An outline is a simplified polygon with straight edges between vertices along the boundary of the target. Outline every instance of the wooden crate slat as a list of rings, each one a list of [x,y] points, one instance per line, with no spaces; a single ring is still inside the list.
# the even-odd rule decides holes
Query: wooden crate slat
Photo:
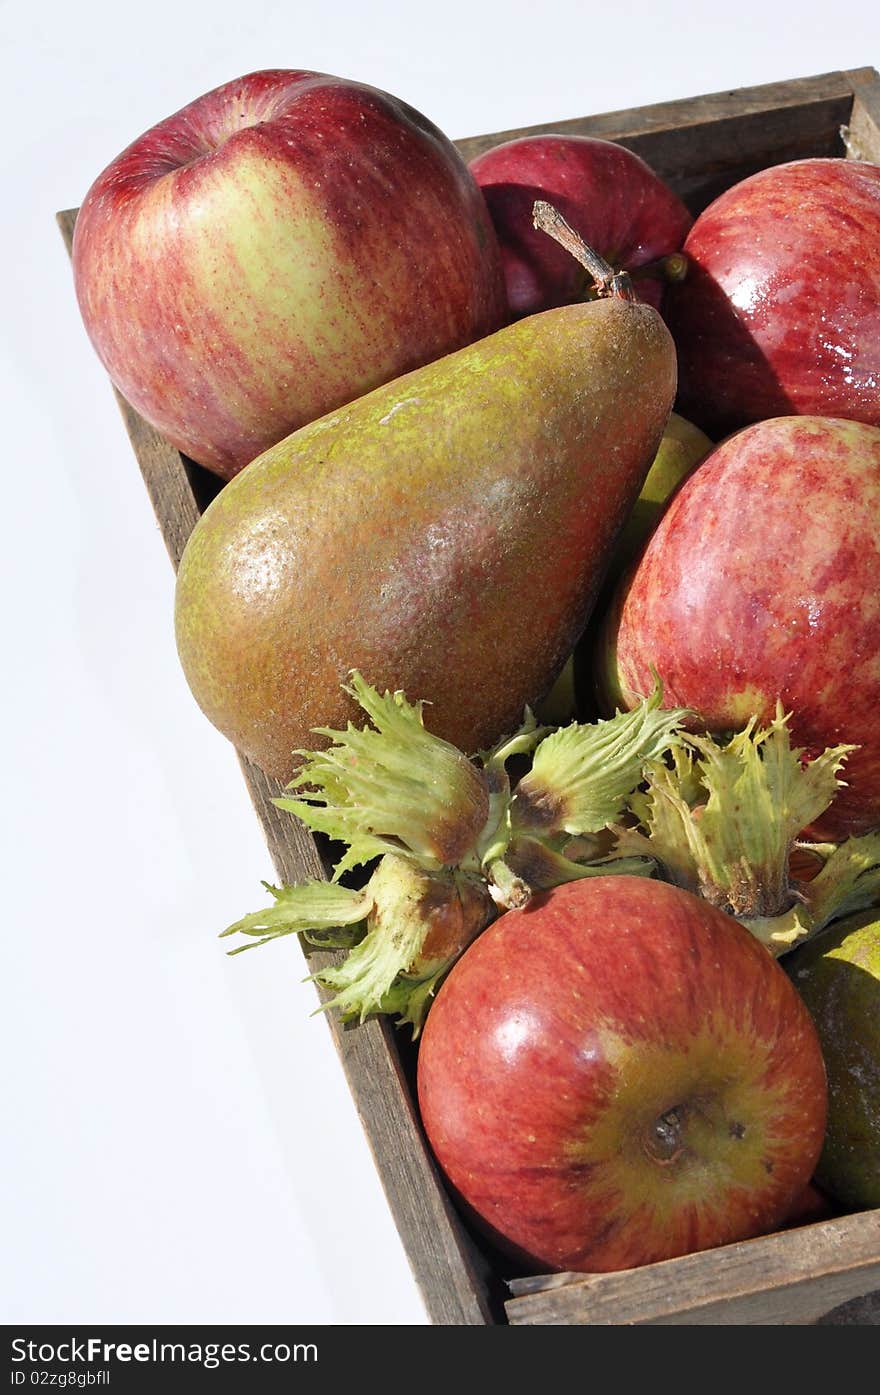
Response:
[[[853,104],[853,86],[848,74],[835,73],[713,94],[641,108],[557,122],[464,139],[456,143],[467,160],[501,142],[521,136],[545,133],[584,134],[620,142],[644,158],[660,177],[672,185],[695,214],[731,184],[765,166],[815,154],[840,155],[843,151],[839,128],[849,121]]]
[[[492,1278],[488,1263],[465,1231],[450,1201],[424,1139],[403,1067],[396,1030],[387,1020],[373,1019],[359,1026],[341,1024],[333,1014],[326,1015],[384,1190],[433,1323],[440,1324],[488,1324],[501,1303],[500,1283]],[[282,788],[243,756],[238,757],[280,879],[289,883],[326,875],[326,868],[312,835],[299,820],[279,810],[272,802]],[[340,958],[302,944],[311,972],[315,972]],[[333,995],[316,985],[322,1003]]]
[[[778,111],[787,111],[796,121],[805,107],[829,103],[849,109],[853,101],[854,79],[869,80],[874,69],[866,68],[847,73],[836,71],[811,77],[754,86],[654,104],[643,107],[553,121],[460,139],[456,143],[468,161],[494,145],[519,137],[548,133],[584,133],[624,143],[650,135],[661,136],[667,133],[713,125],[752,116],[765,119]]]
[[[511,1324],[675,1325],[792,1325],[813,1323],[831,1309],[863,1295],[880,1285],[880,1209],[799,1227],[766,1237],[613,1274],[549,1277],[541,1289],[534,1288],[541,1280],[525,1280],[505,1306]]]

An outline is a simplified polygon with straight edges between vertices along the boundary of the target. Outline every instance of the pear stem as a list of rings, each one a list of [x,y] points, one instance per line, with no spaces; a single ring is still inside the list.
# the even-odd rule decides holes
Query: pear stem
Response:
[[[617,272],[571,227],[560,212],[549,203],[539,200],[533,205],[533,222],[536,229],[543,231],[553,238],[585,268],[593,279],[598,297],[610,297],[631,301],[637,299],[629,274],[625,271]]]

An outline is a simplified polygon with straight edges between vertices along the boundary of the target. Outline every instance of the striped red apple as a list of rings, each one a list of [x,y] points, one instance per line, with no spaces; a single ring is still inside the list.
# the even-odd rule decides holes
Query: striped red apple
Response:
[[[227,478],[290,432],[388,380],[498,329],[506,315],[499,250],[483,198],[458,151],[434,125],[403,102],[370,86],[310,71],[267,70],[250,74],[205,94],[134,141],[93,183],[77,218],[73,250],[76,291],[87,331],[112,380],[136,409],[189,457]]]

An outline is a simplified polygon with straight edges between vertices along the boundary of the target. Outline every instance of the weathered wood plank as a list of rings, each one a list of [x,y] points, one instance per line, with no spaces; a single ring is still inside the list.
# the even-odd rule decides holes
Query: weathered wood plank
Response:
[[[849,72],[846,75],[853,86],[854,96],[853,108],[848,125],[849,135],[858,157],[880,163],[880,74],[872,67]]]
[[[384,1189],[431,1320],[442,1325],[483,1325],[494,1320],[493,1309],[501,1310],[500,1285],[454,1211],[423,1138],[392,1026],[376,1019],[356,1029],[346,1028],[332,1013],[326,1016]],[[117,393],[117,399],[170,557],[176,570],[187,540],[213,490],[205,472],[187,461]],[[272,801],[282,789],[243,756],[238,757],[279,878],[287,884],[326,875],[320,852],[308,830],[296,819],[279,811]],[[76,209],[56,215],[69,252],[71,246]],[[303,947],[312,972],[329,963],[333,956]]]
[[[624,143],[710,126],[720,133],[720,145],[726,144],[731,129],[727,123],[753,117],[763,121],[779,111],[790,112],[795,122],[802,117],[804,109],[828,104],[846,110],[852,105],[854,79],[864,80],[874,71],[868,67],[849,74],[837,71],[815,76],[731,90],[635,108],[554,121],[461,139],[455,143],[467,160],[499,143],[523,136],[550,133],[587,134]]]
[[[510,1286],[518,1292],[505,1306],[511,1324],[577,1325],[798,1325],[811,1324],[831,1309],[869,1293],[880,1283],[880,1209],[789,1230],[765,1237],[613,1274],[549,1276],[540,1290],[538,1278]]]
[[[635,109],[550,123],[457,141],[458,148],[468,160],[494,145],[519,136],[553,132],[589,135],[620,142],[644,158],[660,177],[672,185],[695,214],[724,189],[760,168],[809,155],[841,155],[840,127],[850,121],[854,90],[847,74],[834,73],[714,94]]]

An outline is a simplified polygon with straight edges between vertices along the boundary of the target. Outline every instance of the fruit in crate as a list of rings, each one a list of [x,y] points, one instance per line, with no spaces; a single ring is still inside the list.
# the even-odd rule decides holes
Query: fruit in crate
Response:
[[[880,913],[875,909],[842,920],[783,960],[790,977],[804,999],[816,1025],[828,1072],[828,1128],[816,1176],[820,1185],[844,1205],[855,1208],[880,1207]]]
[[[291,431],[384,382],[498,329],[506,318],[499,250],[481,194],[456,148],[425,117],[394,97],[364,84],[308,71],[271,70],[248,74],[202,96],[134,141],[94,182],[77,217],[72,262],[80,309],[93,345],[113,381],[135,408],[188,456],[227,478]]]
[[[331,745],[306,753],[298,777],[275,804],[342,849],[330,885],[323,879],[270,888],[274,902],[239,919],[222,934],[244,936],[231,955],[296,933],[315,945],[348,949],[347,957],[315,975],[335,995],[326,1004],[349,1020],[387,1012],[419,1032],[439,982],[466,947],[503,908],[525,904],[532,893],[578,877],[652,874],[653,856],[610,857],[608,827],[622,817],[645,764],[676,746],[684,713],[660,709],[660,689],[639,709],[603,722],[548,731],[527,714],[520,728],[474,760],[425,729],[422,702],[410,704],[402,692],[380,694],[355,672],[345,689],[369,717],[369,726],[322,731]],[[341,882],[345,873],[374,864],[358,890]],[[521,765],[529,760],[529,771],[512,780],[508,762]]]
[[[263,455],[221,492],[196,525],[181,562],[175,599],[179,656],[193,693],[209,719],[264,770],[289,780],[314,728],[343,727],[358,709],[339,686],[353,667],[377,687],[419,694],[429,728],[470,754],[520,725],[524,706],[548,690],[585,622],[622,522],[633,504],[663,433],[675,390],[674,347],[657,311],[617,295],[532,316],[391,383],[295,433]]]
[[[560,724],[573,720],[577,714],[592,713],[595,707],[595,694],[593,690],[594,633],[615,583],[641,548],[656,525],[673,491],[712,448],[712,443],[703,431],[672,411],[658,450],[635,504],[617,540],[588,630],[581,638],[550,692],[535,708],[539,721]]]
[[[674,491],[712,449],[714,443],[699,428],[676,412],[672,411],[659,449],[646,478],[638,499],[618,540],[611,571],[614,576],[620,575],[640,550],[657,524]]]
[[[691,708],[712,732],[740,729],[753,716],[763,723],[772,720],[778,699],[792,715],[791,738],[810,755],[845,742],[858,747],[846,761],[845,786],[821,821],[828,837],[862,832],[880,823],[880,745],[876,716],[880,699],[880,576],[880,428],[831,418],[788,416],[757,423],[726,439],[703,461],[675,495],[629,579],[624,579],[606,616],[597,664],[606,707],[628,706],[654,686],[653,669],[661,676],[666,701]]]
[[[665,283],[661,272],[647,273],[646,268],[680,249],[693,220],[683,203],[640,157],[615,142],[580,135],[546,134],[519,138],[497,145],[471,161],[470,168],[485,196],[500,243],[510,312],[519,316],[583,299],[590,286],[583,273],[561,250],[532,227],[532,207],[536,200],[545,200],[554,205],[615,268],[633,272],[638,296],[659,308]]]
[[[880,167],[863,161],[813,158],[795,161],[757,172],[721,195],[697,219],[683,247],[689,264],[686,279],[671,289],[663,307],[679,350],[681,411],[717,437],[752,421],[792,413],[838,416],[880,425]]]
[[[630,797],[628,821],[616,831],[616,855],[654,858],[662,878],[703,898],[744,925],[777,957],[839,918],[876,904],[880,898],[880,828],[833,843],[811,842],[809,830],[821,820],[845,783],[840,773],[856,748],[843,743],[808,757],[802,748],[792,746],[788,727],[792,717],[778,704],[775,719],[763,728],[753,719],[739,732],[712,737],[683,732],[666,759],[651,759],[642,764],[642,786]]]
[[[568,883],[501,917],[464,953],[439,991],[423,1034],[418,1067],[419,1103],[428,1138],[449,1181],[492,1238],[539,1270],[607,1271],[631,1267],[762,1234],[784,1222],[807,1186],[822,1144],[826,1107],[825,1067],[810,1015],[785,973],[748,931],[704,901],[667,884],[623,876]]]

